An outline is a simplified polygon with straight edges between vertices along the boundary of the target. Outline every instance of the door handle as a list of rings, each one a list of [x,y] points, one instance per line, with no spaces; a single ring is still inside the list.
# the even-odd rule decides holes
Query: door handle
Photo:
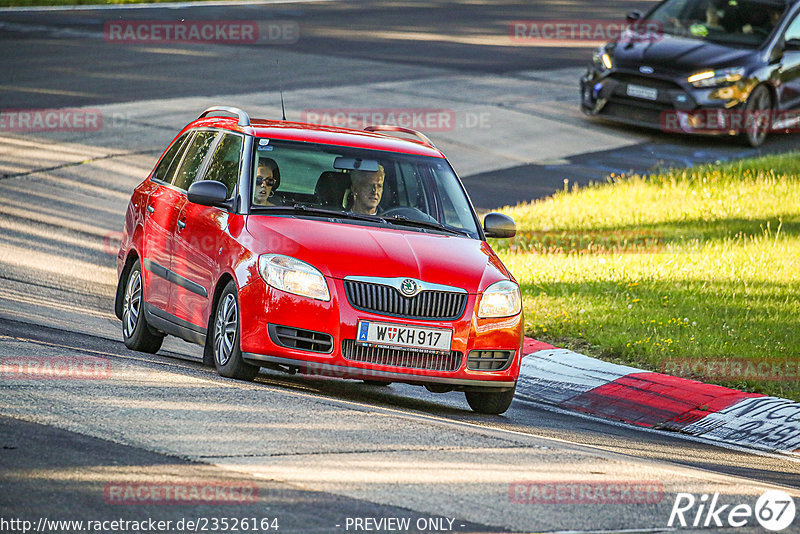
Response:
[[[148,205],[146,209],[148,213],[154,213],[155,209],[152,205]]]
[[[182,220],[179,220],[177,223],[178,226],[181,230],[185,228],[186,224],[186,222]]]

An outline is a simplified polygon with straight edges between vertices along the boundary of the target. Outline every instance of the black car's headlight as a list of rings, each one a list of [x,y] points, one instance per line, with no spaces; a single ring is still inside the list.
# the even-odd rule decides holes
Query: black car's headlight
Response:
[[[745,71],[745,67],[735,67],[718,70],[710,70],[699,72],[688,77],[687,81],[695,87],[699,88],[714,87],[721,85],[729,84],[737,82],[741,80]]]
[[[592,57],[593,64],[601,71],[609,70],[612,68],[613,64],[611,56],[606,49],[605,46],[601,46],[601,47],[594,51]]]

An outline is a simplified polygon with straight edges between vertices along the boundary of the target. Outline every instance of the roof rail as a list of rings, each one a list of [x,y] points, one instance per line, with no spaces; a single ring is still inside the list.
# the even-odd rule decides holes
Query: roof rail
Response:
[[[404,127],[392,125],[374,125],[365,127],[364,130],[370,132],[400,132],[415,136],[432,148],[436,148],[432,141],[427,136],[416,130]]]
[[[205,110],[198,118],[202,118],[216,112],[221,112],[228,113],[238,116],[238,126],[250,126],[250,117],[246,112],[236,107],[222,106],[215,106]]]

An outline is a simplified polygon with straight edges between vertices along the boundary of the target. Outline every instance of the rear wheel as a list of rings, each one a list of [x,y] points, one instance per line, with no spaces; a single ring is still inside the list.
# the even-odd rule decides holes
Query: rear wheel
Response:
[[[213,353],[214,365],[220,375],[225,377],[249,381],[254,379],[259,371],[259,367],[248,364],[242,358],[240,346],[240,317],[236,287],[232,280],[225,288],[218,301],[215,310],[213,336]]]
[[[474,412],[485,414],[499,415],[507,411],[514,397],[515,387],[510,390],[502,392],[477,392],[469,391],[465,392],[467,402]]]
[[[137,259],[128,273],[123,302],[122,320],[123,338],[126,347],[133,350],[149,353],[156,353],[162,345],[164,336],[152,333],[148,325],[144,313],[143,284],[140,260]]]
[[[757,147],[762,145],[770,129],[772,105],[772,99],[769,89],[764,85],[759,85],[753,89],[745,104],[744,111],[745,120],[744,127],[743,140],[748,146]]]

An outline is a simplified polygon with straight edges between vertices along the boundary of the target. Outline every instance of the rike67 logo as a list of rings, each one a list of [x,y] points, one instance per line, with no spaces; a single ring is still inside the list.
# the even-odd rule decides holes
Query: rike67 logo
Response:
[[[678,493],[669,518],[668,527],[714,528],[754,526],[753,518],[760,526],[769,531],[782,531],[793,524],[796,514],[796,508],[793,498],[783,490],[769,490],[759,497],[753,508],[748,504],[721,504],[719,492],[712,495],[704,494],[699,497],[689,493]]]

